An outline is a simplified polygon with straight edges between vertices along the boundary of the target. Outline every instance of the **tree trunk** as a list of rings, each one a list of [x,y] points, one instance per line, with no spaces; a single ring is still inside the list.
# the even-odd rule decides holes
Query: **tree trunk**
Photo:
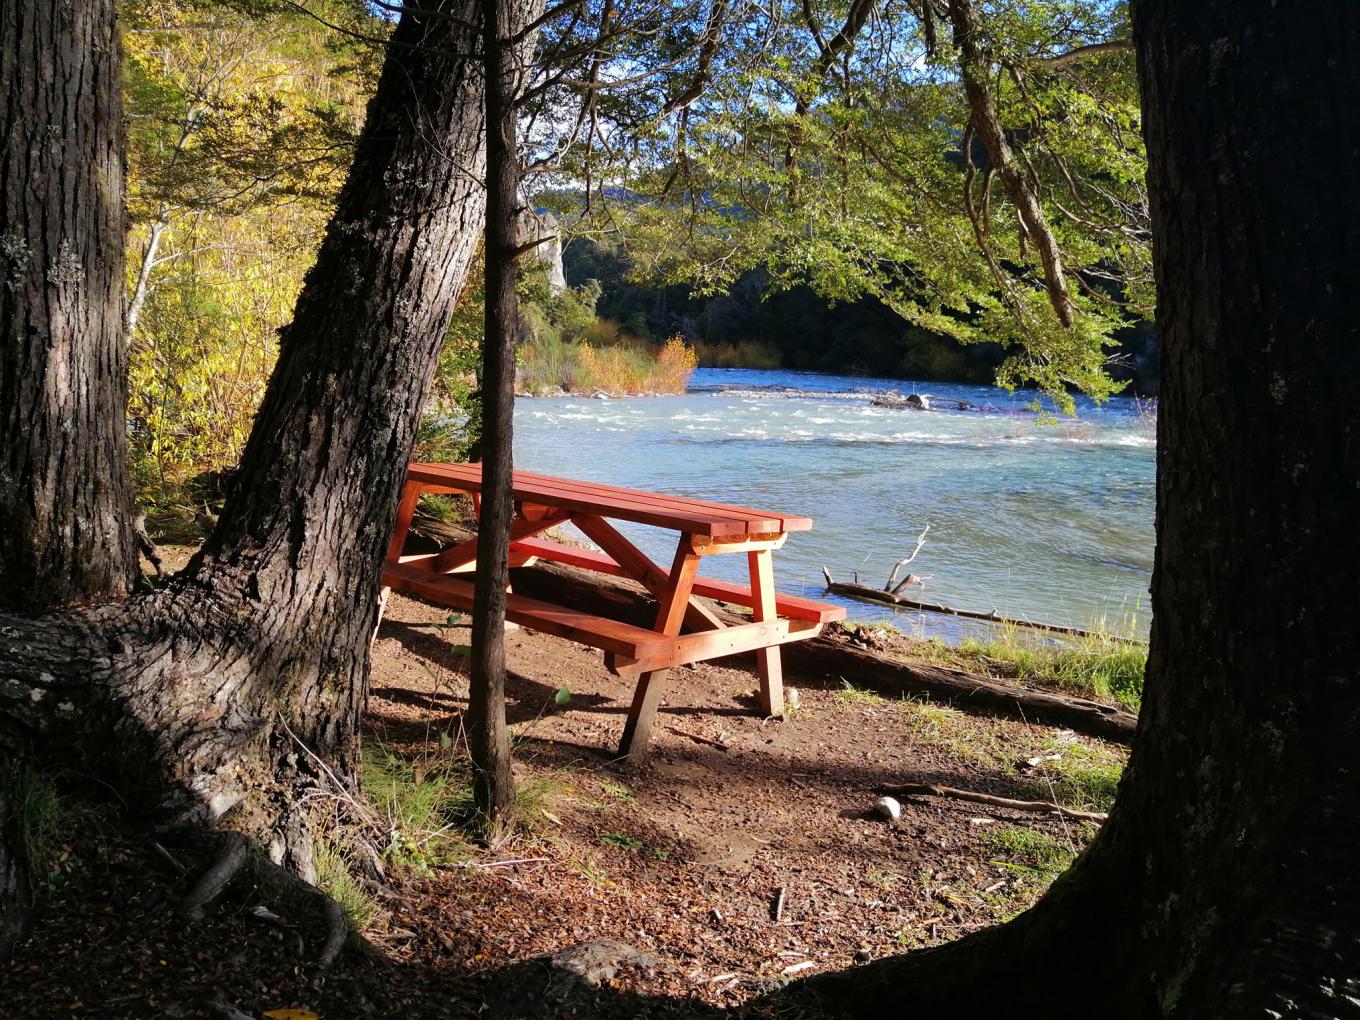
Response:
[[[126,352],[123,337],[123,143],[119,46],[113,0],[73,4],[56,0],[10,0],[0,14],[0,277],[0,576],[0,610],[30,612],[91,595],[127,593],[136,569],[125,462]]]
[[[1286,5],[1140,0],[1134,7],[1154,227],[1162,362],[1158,478],[1158,543],[1153,585],[1153,627],[1143,711],[1128,770],[1109,821],[1092,846],[1033,909],[1011,923],[940,948],[810,980],[800,990],[853,1015],[1068,1017],[1330,1017],[1353,1014],[1360,999],[1360,889],[1354,881],[1354,849],[1360,824],[1360,567],[1360,420],[1350,388],[1360,372],[1360,293],[1352,284],[1360,241],[1360,201],[1335,155],[1360,136],[1360,22],[1344,4],[1314,5],[1305,18]]]
[[[483,0],[482,60],[486,88],[487,210],[485,242],[485,332],[483,342],[483,471],[485,486],[480,503],[467,739],[473,766],[474,802],[489,839],[498,840],[511,820],[515,803],[504,699],[505,673],[504,633],[508,571],[508,542],[513,510],[512,487],[513,457],[514,350],[518,324],[516,288],[517,204],[517,122],[515,104],[519,74],[509,37],[517,31],[516,0]]]
[[[184,572],[161,590],[126,601],[70,610],[35,620],[1,618],[8,639],[0,676],[0,748],[54,748],[141,790],[144,804],[187,823],[208,823],[241,831],[263,843],[272,858],[311,878],[311,839],[305,789],[333,782],[320,762],[343,780],[351,771],[364,699],[382,562],[421,407],[484,216],[482,78],[474,58],[476,0],[431,1],[399,21],[347,181],[289,327],[281,334],[280,355],[219,524]],[[123,429],[119,419],[100,423],[103,431]],[[116,248],[122,238],[104,235],[100,244]],[[39,74],[37,64],[23,64],[21,73]]]

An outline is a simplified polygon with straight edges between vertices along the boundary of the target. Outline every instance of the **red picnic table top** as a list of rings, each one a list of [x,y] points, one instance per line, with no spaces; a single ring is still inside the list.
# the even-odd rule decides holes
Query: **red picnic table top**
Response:
[[[589,482],[561,478],[525,471],[514,471],[513,497],[519,500],[701,535],[727,538],[811,530],[814,522],[808,517]],[[453,464],[411,463],[407,480],[429,486],[447,486],[459,491],[481,492],[481,464]]]

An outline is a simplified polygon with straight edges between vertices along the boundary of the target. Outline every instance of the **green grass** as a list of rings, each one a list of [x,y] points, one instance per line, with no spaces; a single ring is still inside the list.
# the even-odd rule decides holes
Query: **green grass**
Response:
[[[465,759],[451,754],[413,760],[399,754],[375,741],[365,747],[362,764],[362,785],[368,800],[387,824],[390,839],[383,853],[393,865],[427,873],[431,868],[465,859],[471,851],[460,827],[472,811],[470,769]]]
[[[1057,761],[1044,761],[1032,774],[1032,785],[1035,795],[1079,810],[1108,811],[1113,804],[1125,763],[1124,752],[1109,746],[1078,742],[1069,735],[1065,738],[1059,733],[1049,737],[1040,750],[1042,754],[1056,754],[1060,756]]]
[[[998,859],[991,863],[1029,869],[1050,880],[1063,872],[1076,857],[1076,850],[1052,836],[1039,831],[1012,826],[1004,826],[985,832],[982,837],[982,842]]]
[[[884,704],[886,699],[878,693],[856,687],[842,677],[842,688],[832,692],[833,698],[841,708],[861,707],[872,707]]]
[[[375,741],[365,747],[362,764],[362,785],[367,799],[387,824],[390,839],[383,852],[391,863],[423,873],[468,859],[475,852],[469,835],[475,816],[469,759],[449,749],[416,758],[407,757]],[[564,778],[555,772],[516,780],[515,826],[520,832],[532,832],[546,819],[564,787]]]
[[[966,638],[955,648],[937,640],[918,642],[915,651],[930,661],[999,673],[1020,681],[1050,685],[1077,694],[1112,700],[1134,712],[1139,711],[1148,646],[1112,634],[1052,639],[1015,627],[999,630],[989,638]]]
[[[634,851],[642,849],[645,844],[640,840],[625,833],[608,833],[601,836],[602,841],[623,850]]]
[[[381,910],[374,898],[360,886],[353,876],[348,858],[341,850],[323,840],[318,842],[313,850],[317,875],[317,886],[340,905],[353,931],[360,934],[367,932],[379,918]]]
[[[68,826],[68,808],[53,782],[46,776],[26,765],[18,764],[7,770],[0,778],[9,790],[20,836],[34,873],[40,880],[51,873],[58,856],[61,834]]]

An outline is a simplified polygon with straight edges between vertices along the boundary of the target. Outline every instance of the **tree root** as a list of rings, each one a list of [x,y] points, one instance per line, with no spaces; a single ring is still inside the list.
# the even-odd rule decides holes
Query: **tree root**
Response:
[[[324,923],[326,934],[315,964],[322,970],[328,969],[343,952],[351,930],[341,905],[323,890],[305,880],[287,868],[262,856],[257,856],[256,863],[261,884],[272,888],[278,895],[291,901],[300,910],[316,910]]]
[[[220,999],[205,1000],[202,1004],[203,1009],[215,1020],[254,1020],[253,1014],[249,1014],[221,1000]]]
[[[318,967],[324,970],[329,968],[339,956],[345,945],[349,934],[349,926],[343,911],[338,902],[318,889],[315,894],[322,899],[322,910],[327,926],[327,936],[317,960]]]
[[[191,920],[201,920],[204,915],[204,907],[211,903],[226,887],[246,863],[248,858],[248,842],[240,833],[226,833],[221,852],[216,860],[201,876],[181,902],[181,909]]]
[[[253,857],[259,879],[302,909],[316,906],[324,923],[326,935],[316,962],[320,969],[328,969],[341,954],[348,940],[350,929],[341,905],[322,890],[281,865],[261,855],[251,855],[249,841],[239,833],[226,833],[219,856],[201,876],[181,903],[181,908],[192,920],[202,920],[205,906],[217,898]]]
[[[1024,801],[932,784],[896,784],[876,786],[873,791],[880,794],[918,796],[936,796],[973,802],[1010,809],[1055,814],[1071,819],[1104,822],[1108,816],[1105,812],[1090,812],[1071,809],[1050,801]]]

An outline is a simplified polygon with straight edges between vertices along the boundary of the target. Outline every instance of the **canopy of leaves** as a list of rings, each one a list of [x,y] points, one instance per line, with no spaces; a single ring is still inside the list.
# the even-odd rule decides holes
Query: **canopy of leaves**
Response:
[[[1002,384],[1035,384],[1066,403],[1070,387],[1102,398],[1115,388],[1105,371],[1116,330],[1150,314],[1153,300],[1135,69],[1131,50],[1113,47],[1066,60],[1075,47],[1127,38],[1125,5],[1093,0],[972,2],[989,71],[987,86],[1020,172],[1036,194],[1067,269],[1076,322],[1065,326],[1051,307],[1036,250],[972,130],[958,60],[940,4],[847,4],[834,1],[776,8],[766,23],[729,32],[697,99],[679,111],[667,111],[660,85],[650,99],[662,114],[638,134],[636,110],[624,117],[633,133],[627,146],[594,145],[567,168],[580,181],[609,182],[616,201],[603,213],[591,202],[589,225],[624,235],[641,275],[661,282],[689,282],[719,292],[751,268],[764,267],[776,287],[805,283],[833,301],[875,295],[912,323],[969,343],[995,340],[1012,351],[999,373]],[[858,8],[863,24],[851,33]]]

